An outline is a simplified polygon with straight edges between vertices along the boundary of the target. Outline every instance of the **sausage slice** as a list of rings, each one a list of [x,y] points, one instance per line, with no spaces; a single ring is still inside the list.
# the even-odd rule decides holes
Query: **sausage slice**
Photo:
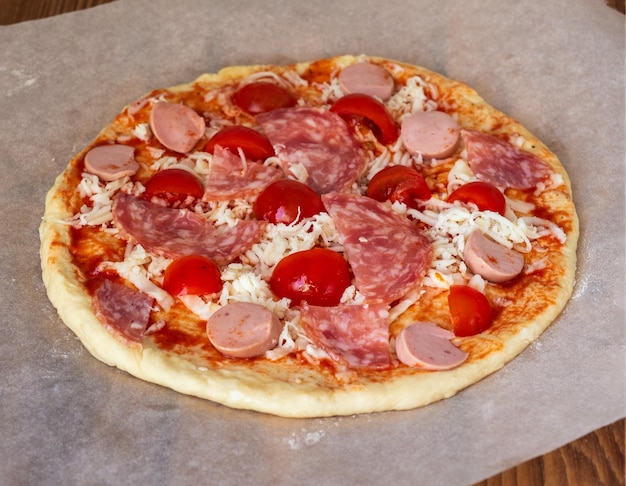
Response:
[[[480,230],[474,230],[466,240],[463,255],[464,260],[469,269],[475,274],[479,274],[488,281],[496,283],[504,282],[512,279],[522,272],[524,265],[524,256],[520,253],[512,249],[507,248],[485,236]]]
[[[432,111],[428,112],[417,112],[410,115],[402,121],[401,130],[401,138],[404,145],[409,152],[414,155],[421,155],[425,158],[441,159],[450,156],[454,151],[457,145],[459,138],[459,128],[455,120],[449,115],[440,111]]]
[[[196,145],[205,133],[206,124],[205,120],[192,109],[186,105],[170,103],[163,101],[159,101],[153,105],[149,121],[150,126],[153,133],[160,143],[169,149],[181,153],[187,153]]]
[[[134,157],[134,149],[129,146],[118,144],[113,144],[109,145],[100,145],[93,148],[86,153],[84,160],[86,171],[97,176],[104,181],[112,181],[125,176],[132,176],[138,171],[139,166]]]
[[[223,307],[210,316],[207,322],[207,334],[210,341],[219,352],[227,356],[237,358],[250,358],[259,356],[277,345],[279,336],[282,330],[282,326],[276,316],[266,308],[258,304],[243,302],[234,302]]]
[[[399,360],[408,366],[414,366],[430,370],[447,370],[460,365],[467,359],[468,353],[456,347],[450,340],[455,335],[431,322],[415,322],[402,330],[396,339],[395,348]]]
[[[394,81],[390,74],[383,67],[368,63],[357,63],[344,68],[341,72],[338,77],[339,84],[343,92],[347,94],[354,93],[361,93],[380,98],[381,100],[385,100],[393,94],[395,86]]]

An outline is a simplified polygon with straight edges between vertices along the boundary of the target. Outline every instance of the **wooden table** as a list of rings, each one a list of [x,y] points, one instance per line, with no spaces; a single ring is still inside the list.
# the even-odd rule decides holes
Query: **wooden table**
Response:
[[[625,484],[625,420],[621,419],[597,430],[556,450],[530,460],[479,483],[475,486],[535,486],[539,485],[554,486],[586,486],[597,485],[616,486]],[[115,0],[0,0],[0,26],[51,16],[104,4]],[[626,1],[622,0],[606,0],[607,8],[614,8],[624,14]]]

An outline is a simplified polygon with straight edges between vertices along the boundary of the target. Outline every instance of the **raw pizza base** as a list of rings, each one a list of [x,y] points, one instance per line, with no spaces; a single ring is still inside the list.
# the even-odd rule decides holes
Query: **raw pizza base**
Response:
[[[192,338],[184,346],[172,345],[164,346],[163,338],[147,334],[142,348],[129,346],[116,338],[104,328],[92,311],[92,299],[85,286],[80,270],[73,262],[70,228],[66,221],[77,212],[81,202],[75,190],[81,175],[76,163],[99,140],[115,137],[115,122],[103,130],[93,143],[74,158],[47,194],[45,212],[40,229],[42,273],[49,297],[63,322],[73,331],[91,354],[102,362],[125,371],[140,379],[235,408],[254,410],[287,417],[320,417],[417,408],[451,396],[499,369],[525,349],[557,318],[571,295],[574,283],[578,223],[567,173],[555,155],[540,141],[514,120],[490,106],[471,88],[423,68],[394,62],[438,87],[440,93],[456,104],[459,126],[499,134],[517,133],[525,138],[524,149],[535,154],[563,177],[564,185],[541,195],[567,235],[567,242],[549,251],[549,265],[540,272],[535,272],[508,286],[489,286],[486,293],[492,299],[514,297],[513,301],[499,312],[492,327],[484,333],[457,341],[458,347],[470,353],[468,360],[456,369],[435,372],[400,366],[387,370],[348,372],[338,377],[329,366],[315,366],[297,357],[288,356],[276,362],[265,360],[242,360],[223,358],[206,341],[203,322],[181,306],[175,306],[171,312],[176,314],[175,329]],[[449,322],[446,292],[429,291],[417,303],[389,326],[392,337],[410,321],[427,320],[442,323]],[[204,74],[192,83],[167,89],[173,92],[187,92],[197,84],[205,87],[238,81],[255,72],[267,70],[268,66],[228,67],[216,74]],[[350,55],[324,61],[336,67],[346,66],[358,60]],[[291,68],[302,74],[311,66],[308,62],[293,66],[271,67],[279,70]]]

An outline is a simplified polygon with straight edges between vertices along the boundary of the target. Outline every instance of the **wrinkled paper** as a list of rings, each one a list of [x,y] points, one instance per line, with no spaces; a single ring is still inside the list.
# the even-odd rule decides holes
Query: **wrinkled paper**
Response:
[[[314,2],[233,0],[120,0],[97,8],[0,28],[0,110],[1,292],[0,361],[3,372],[0,387],[0,476],[6,484],[399,484],[466,484],[478,481],[551,450],[624,416],[624,17],[598,0],[465,0],[426,1],[320,0]],[[581,224],[576,288],[564,312],[539,340],[499,372],[447,400],[417,410],[323,419],[288,419],[231,409],[137,380],[92,358],[58,317],[47,298],[40,274],[38,230],[47,190],[71,158],[126,105],[152,89],[184,83],[228,65],[306,61],[341,54],[370,54],[421,65],[471,85],[491,104],[519,120],[557,154],[571,176]]]

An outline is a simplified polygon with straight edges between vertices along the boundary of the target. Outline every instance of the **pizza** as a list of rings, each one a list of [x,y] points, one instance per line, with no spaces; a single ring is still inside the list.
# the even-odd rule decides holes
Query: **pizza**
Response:
[[[568,174],[555,155],[518,122],[489,105],[472,88],[417,65],[364,55],[336,57],[290,65],[235,66],[200,76],[191,83],[154,90],[128,105],[63,169],[48,194],[40,231],[42,273],[49,297],[62,319],[94,357],[141,379],[230,407],[290,417],[319,417],[417,408],[449,397],[501,368],[534,341],[559,315],[573,291],[578,225]]]

